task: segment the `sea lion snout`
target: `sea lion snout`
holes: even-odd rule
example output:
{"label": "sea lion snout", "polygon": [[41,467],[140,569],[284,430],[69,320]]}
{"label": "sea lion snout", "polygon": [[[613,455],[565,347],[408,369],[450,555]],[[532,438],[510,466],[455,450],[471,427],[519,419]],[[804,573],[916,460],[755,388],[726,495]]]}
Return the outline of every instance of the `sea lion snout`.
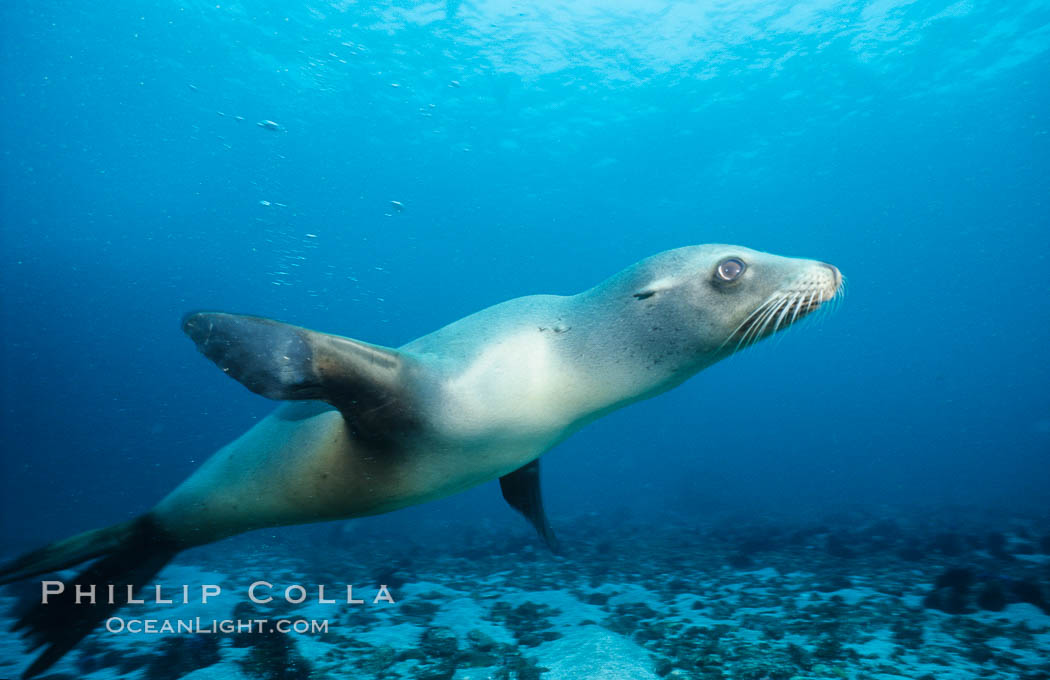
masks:
{"label": "sea lion snout", "polygon": [[780,257],[762,253],[754,253],[750,256],[755,265],[756,276],[752,280],[752,287],[742,290],[743,300],[734,310],[739,321],[723,344],[737,351],[792,325],[828,303],[840,297],[844,278],[839,269],[833,265],[819,261]]}
{"label": "sea lion snout", "polygon": [[792,314],[792,322],[819,308],[824,304],[834,299],[840,294],[843,278],[839,269],[833,265],[823,262],[811,261],[800,274],[787,285],[776,291],[774,297],[797,308],[798,312],[797,316]]}
{"label": "sea lion snout", "polygon": [[827,268],[832,272],[834,284],[834,289],[833,294],[838,292],[841,287],[843,278],[840,270],[836,266],[822,262],[821,265]]}

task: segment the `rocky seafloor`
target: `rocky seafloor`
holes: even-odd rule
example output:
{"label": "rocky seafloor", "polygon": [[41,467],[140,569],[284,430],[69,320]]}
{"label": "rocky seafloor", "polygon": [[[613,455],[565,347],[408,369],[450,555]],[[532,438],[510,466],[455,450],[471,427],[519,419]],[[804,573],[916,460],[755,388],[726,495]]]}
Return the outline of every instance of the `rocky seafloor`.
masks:
{"label": "rocky seafloor", "polygon": [[[82,678],[284,680],[330,679],[521,680],[692,678],[706,680],[780,680],[814,678],[945,680],[957,678],[1050,679],[1050,527],[1043,519],[973,520],[919,516],[894,518],[855,514],[828,521],[782,522],[728,517],[701,525],[683,522],[613,523],[602,517],[557,518],[563,553],[555,557],[525,531],[434,524],[408,540],[349,524],[305,530],[300,539],[260,545],[256,534],[184,553],[156,579],[172,604],[131,605],[117,613],[125,620],[267,620],[264,631],[166,634],[96,631],[42,677],[53,680]],[[0,677],[16,677],[30,660],[17,635],[0,636]],[[5,611],[41,594],[38,580],[0,590]],[[270,629],[279,621],[328,621],[328,632],[278,633]],[[256,605],[246,596],[250,582],[272,582],[274,602]],[[303,603],[288,603],[281,594],[291,584],[302,584],[307,595]],[[200,603],[201,584],[219,584],[223,594]],[[396,602],[372,603],[382,583]],[[350,582],[362,604],[347,604],[345,586]],[[319,584],[336,603],[318,602]],[[182,584],[189,585],[190,603],[180,604]]]}

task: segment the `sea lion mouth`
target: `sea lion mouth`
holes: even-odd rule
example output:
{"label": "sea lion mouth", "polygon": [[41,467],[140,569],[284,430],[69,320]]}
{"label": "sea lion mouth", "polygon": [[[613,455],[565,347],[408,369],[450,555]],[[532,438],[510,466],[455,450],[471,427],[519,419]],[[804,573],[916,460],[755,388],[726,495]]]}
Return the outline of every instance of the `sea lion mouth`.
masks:
{"label": "sea lion mouth", "polygon": [[844,279],[838,269],[831,265],[822,264],[819,268],[808,272],[785,288],[777,291],[760,304],[743,320],[723,343],[724,347],[735,341],[734,352],[746,348],[767,337],[794,324],[830,302],[838,302],[842,298],[844,290]]}

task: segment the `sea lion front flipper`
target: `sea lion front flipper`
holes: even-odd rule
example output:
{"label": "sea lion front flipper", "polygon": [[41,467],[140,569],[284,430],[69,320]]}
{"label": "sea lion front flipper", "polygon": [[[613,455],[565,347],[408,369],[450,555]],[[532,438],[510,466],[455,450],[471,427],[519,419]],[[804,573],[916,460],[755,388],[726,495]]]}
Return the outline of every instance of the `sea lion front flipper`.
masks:
{"label": "sea lion front flipper", "polygon": [[260,317],[212,312],[187,314],[181,327],[201,352],[229,375],[257,394],[275,400],[317,400],[329,403],[340,411],[356,435],[368,439],[386,439],[404,431],[413,411],[406,378],[416,362],[403,352],[335,335],[330,335]]}
{"label": "sea lion front flipper", "polygon": [[561,551],[558,542],[548,521],[543,507],[540,482],[539,460],[537,459],[500,478],[500,484],[503,497],[511,506],[522,514],[535,528],[550,550],[555,553]]}

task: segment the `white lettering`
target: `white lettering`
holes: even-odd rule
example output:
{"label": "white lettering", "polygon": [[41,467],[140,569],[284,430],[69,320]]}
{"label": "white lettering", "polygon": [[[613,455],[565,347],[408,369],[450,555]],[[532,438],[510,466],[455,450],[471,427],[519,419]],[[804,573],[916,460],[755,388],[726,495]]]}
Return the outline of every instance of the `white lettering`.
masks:
{"label": "white lettering", "polygon": [[58,595],[65,591],[65,585],[60,581],[41,581],[42,591],[42,598],[41,603],[45,605],[48,604],[48,597],[51,595]]}
{"label": "white lettering", "polygon": [[162,586],[158,584],[159,585],[155,585],[155,603],[160,604],[172,604],[174,600],[168,599],[162,599]]}
{"label": "white lettering", "polygon": [[255,588],[258,586],[264,586],[269,590],[274,586],[270,583],[265,581],[258,581],[251,584],[249,588],[249,597],[253,603],[261,604],[270,603],[273,599],[272,596],[267,596],[265,599],[257,598],[255,594]]}
{"label": "white lettering", "polygon": [[75,584],[75,600],[76,604],[82,604],[83,597],[87,596],[90,604],[95,604],[96,600],[95,596],[96,586],[92,583],[87,591],[84,590],[81,584]]}
{"label": "white lettering", "polygon": [[220,595],[222,589],[217,585],[207,584],[202,586],[202,604],[207,604],[209,597],[216,597]]}
{"label": "white lettering", "polygon": [[[293,585],[286,588],[285,593],[285,598],[288,603],[302,603],[307,597],[306,589],[300,585]],[[298,599],[294,599],[291,594],[293,590],[301,594]]]}
{"label": "white lettering", "polygon": [[133,590],[133,586],[129,584],[127,587],[127,591],[128,595],[126,600],[127,604],[143,604],[146,602],[142,599],[134,600]]}
{"label": "white lettering", "polygon": [[391,603],[395,603],[395,601],[391,595],[385,584],[382,584],[372,604],[375,604],[382,600]]}

